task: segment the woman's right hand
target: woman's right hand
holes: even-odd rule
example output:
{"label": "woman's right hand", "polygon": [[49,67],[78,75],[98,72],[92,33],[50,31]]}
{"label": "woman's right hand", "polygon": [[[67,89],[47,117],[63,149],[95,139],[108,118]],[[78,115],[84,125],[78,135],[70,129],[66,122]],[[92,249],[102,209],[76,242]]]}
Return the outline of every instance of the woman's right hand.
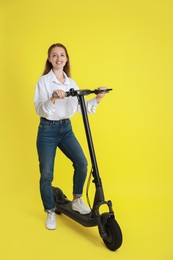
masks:
{"label": "woman's right hand", "polygon": [[59,90],[55,90],[52,92],[56,94],[56,96],[50,98],[51,102],[54,103],[55,103],[56,99],[64,99],[65,97],[65,92],[62,90],[61,90],[57,89]]}
{"label": "woman's right hand", "polygon": [[59,99],[63,99],[65,96],[65,92],[62,90],[61,90],[57,89],[59,90],[55,90],[52,92],[57,94],[57,98]]}

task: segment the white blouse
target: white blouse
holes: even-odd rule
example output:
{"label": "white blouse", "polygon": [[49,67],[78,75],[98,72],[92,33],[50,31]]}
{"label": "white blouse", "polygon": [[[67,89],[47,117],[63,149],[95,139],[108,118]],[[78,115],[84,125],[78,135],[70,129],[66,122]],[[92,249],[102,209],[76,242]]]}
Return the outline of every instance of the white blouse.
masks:
{"label": "white blouse", "polygon": [[[37,114],[41,117],[45,118],[49,120],[59,120],[69,118],[73,116],[77,111],[81,113],[80,105],[76,96],[74,97],[66,97],[63,99],[57,99],[54,105],[50,100],[50,99],[54,90],[60,89],[64,91],[68,91],[72,88],[76,90],[79,89],[76,83],[64,73],[65,79],[64,83],[59,82],[52,70],[47,74],[42,76],[41,76],[36,85],[34,99],[34,103]],[[97,104],[96,99],[97,98],[93,98],[93,99],[86,101],[86,106],[88,114],[89,113],[95,113]]]}

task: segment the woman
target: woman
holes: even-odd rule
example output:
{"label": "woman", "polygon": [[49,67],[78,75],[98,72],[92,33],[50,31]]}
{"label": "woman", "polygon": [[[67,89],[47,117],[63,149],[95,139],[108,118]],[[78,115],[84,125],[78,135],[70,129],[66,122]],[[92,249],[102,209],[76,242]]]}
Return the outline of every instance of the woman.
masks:
{"label": "woman", "polygon": [[[71,88],[78,89],[78,87],[74,81],[70,77],[70,62],[68,53],[66,47],[59,43],[50,46],[48,50],[48,56],[43,74],[38,81],[36,85],[34,100],[35,109],[40,118],[40,122],[37,139],[37,148],[39,160],[40,174],[40,191],[44,209],[47,213],[46,226],[49,229],[56,229],[55,204],[51,185],[53,180],[54,166],[54,161],[57,147],[72,161],[74,169],[73,182],[73,194],[72,209],[79,212],[81,214],[86,214],[90,213],[90,209],[86,206],[81,198],[86,177],[87,171],[87,161],[81,147],[72,130],[70,119],[78,110],[80,113],[80,106],[78,103],[77,97],[65,97],[65,92],[70,90]],[[87,112],[90,113],[94,113],[97,105],[105,95],[99,93],[96,97],[86,102]],[[56,93],[59,98],[52,97],[52,93]]]}

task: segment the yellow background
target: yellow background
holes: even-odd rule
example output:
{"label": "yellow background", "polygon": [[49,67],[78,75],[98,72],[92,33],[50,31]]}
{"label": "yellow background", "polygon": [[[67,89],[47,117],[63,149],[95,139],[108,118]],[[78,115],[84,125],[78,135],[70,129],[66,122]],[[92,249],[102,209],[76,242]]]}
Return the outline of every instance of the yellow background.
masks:
{"label": "yellow background", "polygon": [[[0,219],[0,258],[4,260],[9,259],[51,259],[55,258],[72,259],[95,259],[138,260],[173,260],[173,187],[173,162],[172,158],[173,150],[173,82],[172,78],[173,60],[173,38],[172,34],[173,16],[173,0],[124,0],[120,1],[114,0],[62,1],[52,0],[48,1],[0,0],[0,22],[1,30],[0,53],[0,104],[1,120],[0,135],[1,140],[0,187],[1,208]],[[47,54],[48,47],[55,42],[62,42],[68,49],[71,59],[73,78],[81,88],[95,89],[102,84],[113,89],[99,106],[95,115],[90,116],[91,126],[106,198],[112,200],[116,217],[122,229],[124,239],[122,247],[116,252],[109,251],[103,244],[96,227],[92,228],[85,228],[64,216],[57,216],[57,231],[49,231],[45,229],[45,214],[42,209],[38,186],[39,176],[37,157],[35,142],[39,119],[34,110],[33,99],[35,85],[43,70]],[[56,163],[56,174],[54,184],[61,187],[69,198],[71,196],[72,168],[71,163],[58,151]],[[87,155],[88,154],[81,116],[77,114],[72,120],[75,131]],[[92,186],[90,197],[95,190]]]}

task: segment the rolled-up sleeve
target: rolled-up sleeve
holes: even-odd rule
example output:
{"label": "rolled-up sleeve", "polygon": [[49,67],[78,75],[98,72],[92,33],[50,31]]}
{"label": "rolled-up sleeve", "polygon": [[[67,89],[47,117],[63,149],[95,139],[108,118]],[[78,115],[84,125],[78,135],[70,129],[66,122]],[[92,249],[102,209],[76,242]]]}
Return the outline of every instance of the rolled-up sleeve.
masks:
{"label": "rolled-up sleeve", "polygon": [[[94,99],[86,100],[85,101],[87,112],[89,114],[93,114],[97,111],[96,110],[98,104],[96,100],[96,98],[92,98]],[[78,107],[78,112],[82,113],[81,112],[81,110],[80,103]]]}
{"label": "rolled-up sleeve", "polygon": [[41,117],[47,118],[48,117],[51,115],[54,115],[56,108],[56,107],[49,99],[48,93],[46,93],[45,88],[41,87],[41,85],[39,81],[36,85],[34,99],[34,103],[35,109],[38,115]]}
{"label": "rolled-up sleeve", "polygon": [[98,104],[97,105],[96,98],[93,98],[93,99],[86,101],[87,112],[91,114],[95,113],[96,112],[96,108]]}

